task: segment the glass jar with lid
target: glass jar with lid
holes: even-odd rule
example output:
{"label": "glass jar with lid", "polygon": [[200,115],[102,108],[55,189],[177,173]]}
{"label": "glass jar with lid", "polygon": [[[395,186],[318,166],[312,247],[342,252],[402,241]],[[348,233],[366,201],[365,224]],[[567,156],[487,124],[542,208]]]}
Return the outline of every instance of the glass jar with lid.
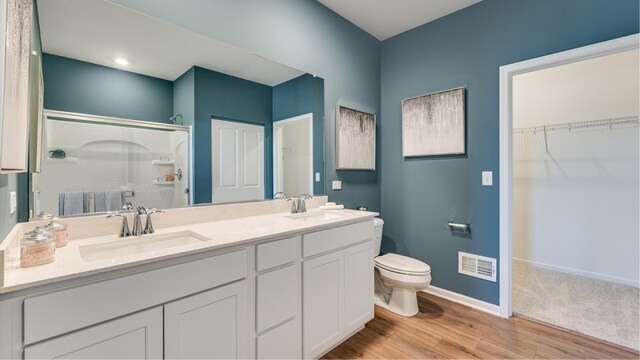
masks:
{"label": "glass jar with lid", "polygon": [[20,265],[23,267],[27,267],[45,264],[49,263],[55,260],[55,245],[54,236],[52,232],[37,226],[33,231],[25,233],[20,243],[21,251]]}
{"label": "glass jar with lid", "polygon": [[66,225],[59,223],[60,218],[54,217],[50,223],[46,226],[53,234],[55,242],[55,248],[67,246],[68,242],[68,234]]}

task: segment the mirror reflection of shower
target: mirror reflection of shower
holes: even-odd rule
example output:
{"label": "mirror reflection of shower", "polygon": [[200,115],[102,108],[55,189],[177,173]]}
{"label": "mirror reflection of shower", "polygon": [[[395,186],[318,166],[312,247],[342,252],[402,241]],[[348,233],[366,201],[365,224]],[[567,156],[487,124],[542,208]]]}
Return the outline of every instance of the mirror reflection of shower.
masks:
{"label": "mirror reflection of shower", "polygon": [[289,196],[303,194],[313,194],[313,114],[309,113],[295,117],[274,122],[273,133],[274,131],[274,150],[273,148],[274,159],[273,163],[274,169],[274,193],[283,192]]}
{"label": "mirror reflection of shower", "polygon": [[189,181],[190,131],[189,127],[165,124],[147,123],[133,120],[119,119],[47,111],[45,125],[45,154],[40,174],[34,174],[32,210],[34,214],[46,213],[65,216],[97,212],[120,211],[127,202],[149,208],[172,208],[190,205]]}

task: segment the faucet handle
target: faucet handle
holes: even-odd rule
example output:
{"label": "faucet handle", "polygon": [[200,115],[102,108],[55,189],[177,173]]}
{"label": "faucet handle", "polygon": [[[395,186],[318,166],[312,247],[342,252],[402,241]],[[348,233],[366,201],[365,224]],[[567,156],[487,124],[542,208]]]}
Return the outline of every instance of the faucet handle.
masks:
{"label": "faucet handle", "polygon": [[287,195],[283,192],[278,192],[274,195],[274,199],[287,199]]}
{"label": "faucet handle", "polygon": [[301,194],[300,197],[301,198],[305,200],[314,198],[311,195],[307,194]]}
{"label": "faucet handle", "polygon": [[143,232],[145,234],[151,234],[155,232],[152,222],[151,215],[155,213],[164,213],[164,210],[153,208],[146,212],[147,215],[146,220],[145,228]]}
{"label": "faucet handle", "polygon": [[116,217],[121,217],[122,219],[121,229],[119,233],[119,237],[127,237],[132,235],[128,225],[128,220],[126,215],[121,214],[116,211],[117,212],[110,213],[106,216],[107,218]]}

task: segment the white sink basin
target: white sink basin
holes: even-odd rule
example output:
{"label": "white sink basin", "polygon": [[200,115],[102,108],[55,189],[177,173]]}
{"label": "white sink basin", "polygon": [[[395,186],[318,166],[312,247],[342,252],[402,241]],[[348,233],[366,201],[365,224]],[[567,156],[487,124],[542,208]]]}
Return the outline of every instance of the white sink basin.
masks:
{"label": "white sink basin", "polygon": [[156,251],[161,250],[209,241],[209,239],[191,231],[183,231],[169,234],[135,236],[123,238],[116,240],[95,244],[80,246],[79,249],[82,259],[88,262],[118,258],[145,253],[152,253]]}
{"label": "white sink basin", "polygon": [[293,214],[285,216],[286,218],[305,221],[313,222],[343,218],[344,216],[339,214],[335,212],[326,212],[309,212],[305,213]]}

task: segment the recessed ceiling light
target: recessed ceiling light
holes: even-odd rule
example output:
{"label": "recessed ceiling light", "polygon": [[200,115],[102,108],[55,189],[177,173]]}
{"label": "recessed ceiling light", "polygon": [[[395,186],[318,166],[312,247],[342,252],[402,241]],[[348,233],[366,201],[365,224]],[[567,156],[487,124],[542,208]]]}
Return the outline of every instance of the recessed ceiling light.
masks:
{"label": "recessed ceiling light", "polygon": [[129,61],[123,58],[116,58],[115,61],[117,64],[125,66],[129,64]]}

